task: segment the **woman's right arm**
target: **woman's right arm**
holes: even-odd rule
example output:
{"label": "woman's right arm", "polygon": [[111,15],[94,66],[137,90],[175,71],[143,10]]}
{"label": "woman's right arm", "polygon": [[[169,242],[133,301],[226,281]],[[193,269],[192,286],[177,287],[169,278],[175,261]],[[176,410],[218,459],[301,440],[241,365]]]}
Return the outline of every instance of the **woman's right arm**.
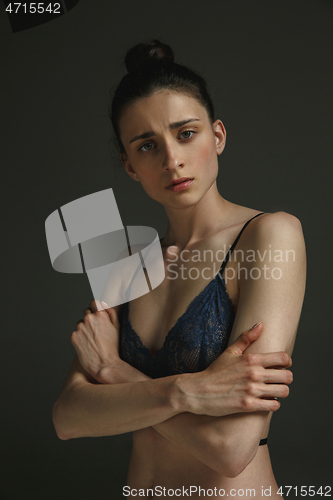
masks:
{"label": "woman's right arm", "polygon": [[[191,384],[196,385],[196,374],[175,375],[158,379],[151,379],[118,358],[114,358],[114,363],[108,363],[108,382],[99,384],[96,379],[102,380],[102,376],[95,378],[82,367],[78,357],[76,357],[70,370],[62,390],[53,408],[53,420],[57,434],[62,439],[111,435],[129,432],[156,425],[178,414],[191,411],[194,402],[188,398],[187,394],[195,392],[191,390]],[[219,416],[246,411],[275,410],[278,402],[257,397],[252,408],[244,408],[244,398],[247,393],[247,386],[250,381],[245,356],[234,354],[234,347],[226,350],[221,356],[224,360],[222,368],[212,384],[204,387],[204,407],[202,411],[205,415]],[[83,351],[86,360],[90,355],[90,364],[96,368],[97,360],[91,361],[101,347],[93,344],[98,336],[100,344],[102,333],[107,340],[115,333],[108,314],[104,310],[85,316],[84,324],[80,326],[81,331],[86,331],[86,336],[80,336],[80,347],[76,346],[81,358]],[[248,340],[259,335],[254,332],[247,332],[237,342],[241,345],[243,341],[242,351],[254,340]],[[267,384],[265,394],[274,397],[278,395],[274,393],[274,384]],[[281,377],[281,370],[269,369],[269,373],[276,378]],[[267,365],[274,366],[278,364],[278,360],[273,360]],[[199,393],[196,406],[201,406]],[[209,391],[213,397],[207,399]],[[263,365],[267,364],[263,356]],[[89,343],[89,349],[85,348]]]}
{"label": "woman's right arm", "polygon": [[180,391],[177,386],[177,376],[171,376],[155,380],[151,379],[139,381],[137,377],[135,382],[125,382],[110,384],[100,384],[89,375],[82,367],[77,356],[76,356],[69,372],[63,388],[53,408],[52,417],[57,434],[60,439],[67,439],[79,437],[93,437],[120,434],[155,425],[183,411]]}

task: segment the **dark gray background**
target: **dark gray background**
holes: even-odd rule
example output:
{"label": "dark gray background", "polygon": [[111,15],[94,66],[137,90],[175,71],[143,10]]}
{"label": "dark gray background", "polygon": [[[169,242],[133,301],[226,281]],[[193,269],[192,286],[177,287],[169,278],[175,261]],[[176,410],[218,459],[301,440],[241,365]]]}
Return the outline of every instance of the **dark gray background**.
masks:
{"label": "dark gray background", "polygon": [[51,266],[45,240],[44,221],[49,214],[62,205],[85,195],[113,187],[124,225],[145,225],[155,227],[162,238],[167,224],[163,208],[145,195],[139,184],[122,175],[119,161],[110,141],[111,131],[108,119],[108,91],[124,75],[123,56],[129,47],[143,40],[157,37],[173,47],[177,61],[193,67],[207,78],[217,110],[228,131],[227,148],[220,158],[218,185],[221,195],[231,201],[263,211],[285,211],[296,215],[302,222],[307,246],[308,268],[307,291],[293,359],[294,380],[290,395],[273,419],[269,440],[274,471],[279,485],[332,485],[332,401],[331,256],[332,176],[333,0],[252,0],[170,1],[166,2],[126,0],[122,2],[81,0],[73,10],[56,20],[13,35],[1,4],[1,113],[2,201],[2,277],[3,298],[1,343],[2,365],[1,453],[3,458],[1,486],[6,500],[39,499],[75,500],[121,498],[121,488],[125,481],[131,440],[130,435],[61,441],[56,436],[51,419],[52,406],[59,393],[75,353],[69,337],[92,296],[86,276],[55,273]]}

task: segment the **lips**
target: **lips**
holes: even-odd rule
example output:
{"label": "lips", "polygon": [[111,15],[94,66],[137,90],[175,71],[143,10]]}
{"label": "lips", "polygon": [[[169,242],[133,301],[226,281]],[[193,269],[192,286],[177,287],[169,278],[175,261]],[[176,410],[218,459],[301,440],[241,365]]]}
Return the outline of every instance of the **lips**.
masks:
{"label": "lips", "polygon": [[167,189],[171,191],[176,193],[187,190],[193,184],[194,180],[193,178],[184,178],[184,180],[180,179],[177,179],[177,183],[174,183],[168,186],[167,185]]}
{"label": "lips", "polygon": [[175,179],[172,181],[171,182],[167,187],[168,187],[179,184],[180,183],[190,180],[193,180],[193,178],[187,177],[180,177],[182,178]]}

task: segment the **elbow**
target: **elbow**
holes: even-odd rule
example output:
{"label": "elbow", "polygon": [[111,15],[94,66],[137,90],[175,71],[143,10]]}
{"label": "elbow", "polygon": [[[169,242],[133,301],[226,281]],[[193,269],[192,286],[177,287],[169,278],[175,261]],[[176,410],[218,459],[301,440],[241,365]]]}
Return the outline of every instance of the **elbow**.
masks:
{"label": "elbow", "polygon": [[256,453],[256,451],[246,453],[242,446],[238,446],[234,439],[230,439],[216,435],[211,437],[209,445],[209,461],[208,465],[219,474],[228,478],[234,478],[240,475],[253,459]]}
{"label": "elbow", "polygon": [[235,478],[241,474],[250,462],[251,460],[250,461],[238,460],[231,460],[230,462],[221,464],[221,466],[218,472],[228,478]]}
{"label": "elbow", "polygon": [[67,440],[76,437],[74,434],[69,431],[68,426],[68,419],[66,418],[66,414],[64,409],[58,399],[54,405],[52,409],[52,419],[55,431],[59,439],[63,440]]}

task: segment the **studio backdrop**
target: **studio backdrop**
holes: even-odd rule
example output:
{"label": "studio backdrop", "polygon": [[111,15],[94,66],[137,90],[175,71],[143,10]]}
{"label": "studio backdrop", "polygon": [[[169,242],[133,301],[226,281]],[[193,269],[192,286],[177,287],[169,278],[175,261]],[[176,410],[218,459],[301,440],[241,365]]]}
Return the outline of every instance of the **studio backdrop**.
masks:
{"label": "studio backdrop", "polygon": [[[2,457],[0,491],[4,500],[73,500],[121,498],[131,447],[131,435],[59,440],[52,424],[52,407],[59,394],[75,354],[69,337],[93,296],[86,274],[62,274],[52,268],[45,237],[45,220],[52,212],[76,199],[112,188],[123,226],[151,226],[162,239],[167,228],[163,207],[148,197],[137,182],[132,181],[123,170],[114,142],[108,114],[109,94],[125,73],[123,61],[126,50],[134,44],[155,38],[172,46],[177,62],[195,69],[207,80],[217,114],[227,129],[227,147],[219,159],[218,190],[227,200],[265,212],[285,211],[301,219],[306,243],[308,264],[306,295],[293,358],[294,381],[289,395],[272,419],[269,448],[277,482],[281,485],[332,486],[332,339],[331,312],[332,176],[333,2],[329,0],[221,0],[181,2],[82,0],[74,2],[62,1],[53,10],[28,19],[25,11],[10,12],[8,1],[0,5],[1,63],[2,280],[3,299],[1,347],[2,367],[1,453]],[[293,489],[288,498],[299,497]]]}

